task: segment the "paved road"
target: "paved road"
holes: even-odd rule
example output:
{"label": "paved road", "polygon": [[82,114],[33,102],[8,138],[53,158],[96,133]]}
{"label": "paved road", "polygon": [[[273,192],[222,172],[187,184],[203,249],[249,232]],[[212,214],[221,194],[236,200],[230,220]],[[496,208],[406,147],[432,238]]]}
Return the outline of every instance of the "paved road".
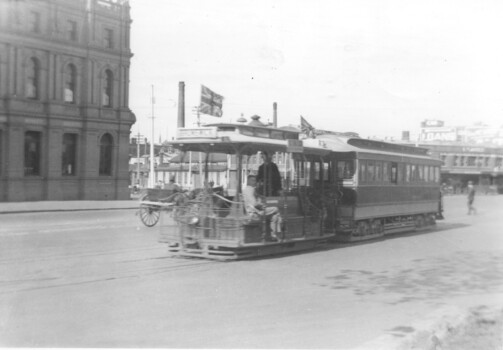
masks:
{"label": "paved road", "polygon": [[348,245],[332,244],[321,250],[266,259],[225,263],[167,257],[165,247],[157,243],[157,229],[144,227],[134,215],[134,210],[124,210],[60,213],[3,214],[0,233],[0,347],[133,347],[196,348],[346,348],[363,347],[385,337],[398,341],[433,320],[444,310],[462,311],[472,306],[503,305],[503,240],[501,235],[503,196],[477,197],[478,216],[466,216],[463,197],[446,197],[446,219],[433,231],[398,235],[370,243]]}

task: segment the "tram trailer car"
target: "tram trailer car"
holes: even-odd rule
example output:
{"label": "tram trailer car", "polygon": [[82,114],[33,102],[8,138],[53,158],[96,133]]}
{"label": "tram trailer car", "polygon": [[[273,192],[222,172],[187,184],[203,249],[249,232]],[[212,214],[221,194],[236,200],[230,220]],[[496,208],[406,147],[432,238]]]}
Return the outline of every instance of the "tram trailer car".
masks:
{"label": "tram trailer car", "polygon": [[330,168],[333,169],[331,185],[335,205],[326,205],[328,217],[336,219],[326,223],[326,229],[335,229],[337,240],[344,241],[355,241],[374,238],[389,233],[394,233],[426,228],[435,224],[437,219],[442,219],[442,202],[440,188],[440,171],[441,161],[430,157],[427,149],[358,138],[347,138],[331,135],[321,135],[316,139],[304,140],[305,147],[312,145],[330,149]]}

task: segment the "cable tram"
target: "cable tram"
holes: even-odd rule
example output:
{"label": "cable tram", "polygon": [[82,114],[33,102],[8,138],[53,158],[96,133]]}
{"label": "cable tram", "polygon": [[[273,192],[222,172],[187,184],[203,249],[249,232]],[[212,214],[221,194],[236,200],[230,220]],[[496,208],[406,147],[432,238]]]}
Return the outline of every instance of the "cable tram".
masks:
{"label": "cable tram", "polygon": [[[353,136],[334,133],[301,140],[298,130],[269,127],[251,123],[247,125],[229,123],[211,124],[203,127],[178,129],[176,139],[170,143],[182,152],[203,152],[204,187],[195,191],[193,196],[172,211],[172,220],[162,219],[160,241],[167,244],[171,252],[186,256],[226,260],[285,253],[313,248],[329,240],[337,240],[349,242],[375,238],[391,233],[424,228],[434,224],[441,211],[439,195],[441,162],[430,157],[425,149],[362,139]],[[273,161],[278,165],[282,190],[278,194],[267,191],[268,180],[255,189],[262,205],[260,210],[252,211],[246,201],[248,175],[259,175],[260,153],[274,154]],[[217,191],[208,186],[211,154],[226,154],[229,162],[225,187]],[[268,208],[276,211],[280,219],[274,227],[272,216],[267,214]]]}

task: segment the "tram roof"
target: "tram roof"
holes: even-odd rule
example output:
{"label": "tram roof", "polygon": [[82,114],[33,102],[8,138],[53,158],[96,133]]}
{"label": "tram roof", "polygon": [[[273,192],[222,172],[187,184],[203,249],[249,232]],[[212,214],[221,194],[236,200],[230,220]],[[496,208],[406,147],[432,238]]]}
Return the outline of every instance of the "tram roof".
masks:
{"label": "tram roof", "polygon": [[213,152],[232,154],[238,153],[251,155],[258,151],[277,152],[290,152],[292,143],[302,141],[301,146],[305,153],[323,155],[333,152],[347,153],[352,152],[359,154],[365,153],[382,154],[393,156],[405,156],[429,159],[428,149],[424,148],[365,139],[337,134],[324,134],[318,135],[314,138],[299,139],[300,131],[289,128],[276,128],[264,126],[230,123],[217,123],[195,128],[178,128],[176,139],[168,143],[183,151]]}
{"label": "tram roof", "polygon": [[179,128],[177,131],[177,136],[175,140],[168,143],[183,151],[215,152],[233,154],[238,151],[242,154],[253,154],[258,151],[279,152],[287,152],[289,140],[299,140],[299,131],[286,128],[275,128],[271,127],[229,123],[219,123],[217,124],[209,124],[202,127],[194,128]]}
{"label": "tram roof", "polygon": [[304,146],[309,147],[317,147],[326,148],[333,152],[350,153],[348,152],[360,153],[383,154],[393,156],[406,156],[427,159],[432,159],[428,153],[429,150],[425,148],[397,144],[380,141],[334,135],[326,134],[328,135],[319,135],[314,139],[304,139],[303,142]]}

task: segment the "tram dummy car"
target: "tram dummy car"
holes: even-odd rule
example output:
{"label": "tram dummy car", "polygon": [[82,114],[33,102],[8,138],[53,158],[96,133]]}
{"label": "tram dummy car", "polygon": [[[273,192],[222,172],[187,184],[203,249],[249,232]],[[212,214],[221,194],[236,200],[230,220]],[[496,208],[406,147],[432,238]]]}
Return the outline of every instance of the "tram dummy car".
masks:
{"label": "tram dummy car", "polygon": [[[172,146],[183,152],[202,152],[203,183],[208,184],[214,175],[210,161],[213,153],[225,154],[229,160],[225,180],[224,191],[218,195],[208,186],[198,190],[197,196],[177,206],[172,213],[172,218],[164,218],[160,227],[160,241],[167,244],[171,252],[182,255],[226,260],[283,253],[313,248],[329,240],[350,242],[371,239],[393,233],[428,228],[442,215],[440,192],[440,161],[429,156],[426,149],[358,138],[353,136],[333,133],[302,139],[296,130],[242,124],[222,123],[196,128],[180,128]],[[257,174],[260,151],[272,154],[281,174],[282,190],[279,196],[261,197],[265,206],[277,207],[282,220],[277,240],[271,240],[270,217],[247,213],[242,195],[248,174]]]}

